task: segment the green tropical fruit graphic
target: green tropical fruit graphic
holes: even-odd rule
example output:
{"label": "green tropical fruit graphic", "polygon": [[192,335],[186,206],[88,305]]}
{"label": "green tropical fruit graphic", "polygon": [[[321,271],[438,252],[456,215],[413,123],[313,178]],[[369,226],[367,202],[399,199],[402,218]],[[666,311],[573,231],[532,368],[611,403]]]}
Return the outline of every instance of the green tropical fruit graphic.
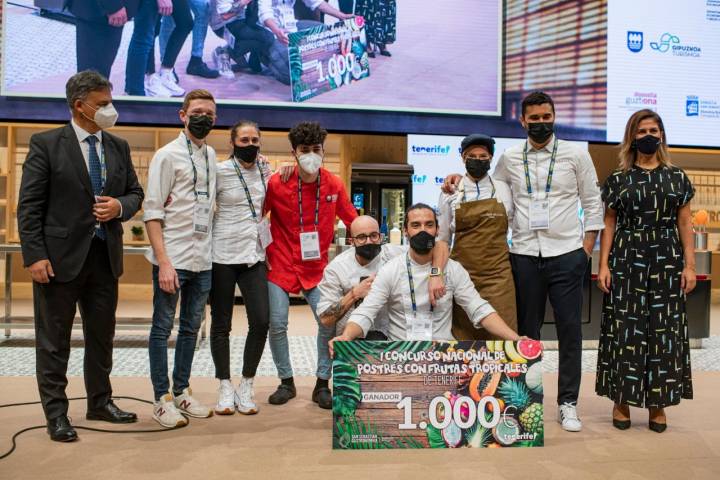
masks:
{"label": "green tropical fruit graphic", "polygon": [[506,404],[514,406],[521,411],[525,409],[530,403],[531,399],[529,390],[525,384],[516,380],[510,379],[505,379],[500,385],[496,392],[504,399]]}
{"label": "green tropical fruit graphic", "polygon": [[543,423],[543,406],[539,403],[532,403],[523,411],[519,418],[520,424],[525,432],[534,433],[537,435],[542,435],[544,430]]}

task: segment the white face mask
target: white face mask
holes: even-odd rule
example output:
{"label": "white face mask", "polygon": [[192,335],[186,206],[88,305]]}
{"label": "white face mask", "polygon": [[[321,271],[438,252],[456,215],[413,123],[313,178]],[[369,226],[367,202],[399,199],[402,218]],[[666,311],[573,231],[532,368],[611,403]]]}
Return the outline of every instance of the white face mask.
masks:
{"label": "white face mask", "polygon": [[[95,114],[93,119],[90,119],[101,129],[106,129],[110,128],[114,126],[118,118],[118,113],[114,107],[112,103],[95,109]],[[94,108],[89,105],[84,104],[91,108]]]}
{"label": "white face mask", "polygon": [[313,152],[309,152],[311,153],[306,153],[299,156],[298,159],[301,168],[308,174],[313,175],[317,173],[322,163],[322,156]]}

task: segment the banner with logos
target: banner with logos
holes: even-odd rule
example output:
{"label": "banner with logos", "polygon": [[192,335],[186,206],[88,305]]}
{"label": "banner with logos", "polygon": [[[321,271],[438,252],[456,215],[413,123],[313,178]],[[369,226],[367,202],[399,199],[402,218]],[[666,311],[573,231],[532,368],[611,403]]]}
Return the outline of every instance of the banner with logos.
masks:
{"label": "banner with logos", "polygon": [[628,118],[635,111],[646,108],[656,111],[662,117],[669,144],[720,146],[720,136],[716,135],[720,127],[720,83],[717,79],[720,68],[720,0],[689,0],[683,3],[667,0],[630,2],[619,0],[608,0],[607,121],[607,141],[621,141]]}
{"label": "banner with logos", "polygon": [[336,342],[334,346],[333,377],[333,449],[447,448],[543,447],[544,439],[542,368],[542,348],[540,342],[532,340],[515,341],[469,341],[453,342],[407,341],[384,342],[370,341]]}
{"label": "banner with logos", "polygon": [[323,25],[289,34],[289,58],[292,102],[302,102],[311,98],[369,77],[370,70],[364,17],[358,16],[332,25]]}

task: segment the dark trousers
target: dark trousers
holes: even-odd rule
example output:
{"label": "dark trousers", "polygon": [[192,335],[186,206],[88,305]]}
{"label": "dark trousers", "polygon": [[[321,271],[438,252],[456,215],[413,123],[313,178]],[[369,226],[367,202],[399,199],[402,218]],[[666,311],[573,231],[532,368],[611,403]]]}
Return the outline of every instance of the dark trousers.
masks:
{"label": "dark trousers", "polygon": [[229,265],[213,263],[212,272],[211,311],[212,318],[210,338],[211,351],[216,370],[216,378],[223,380],[231,378],[230,369],[230,353],[229,336],[232,326],[235,285],[239,287],[243,297],[248,319],[249,327],[244,350],[242,376],[247,377],[254,377],[256,373],[264,348],[267,337],[269,324],[269,302],[267,282],[267,271],[264,262],[259,262],[254,265]]}
{"label": "dark trousers", "polygon": [[264,28],[254,25],[250,25],[244,20],[237,20],[226,25],[226,27],[234,37],[234,45],[231,54],[231,56],[235,62],[241,64],[241,57],[250,52],[255,55],[250,59],[256,58],[261,55],[266,55],[274,42],[274,38],[273,34]]}
{"label": "dark trousers", "polygon": [[353,14],[354,12],[354,0],[338,0],[339,10],[345,13]]}
{"label": "dark trousers", "polygon": [[77,19],[76,28],[76,43],[77,71],[94,70],[109,79],[111,70],[116,57],[122,36],[123,27],[113,27],[107,23],[107,19],[103,22],[95,22]]}
{"label": "dark trousers", "polygon": [[112,272],[105,242],[96,238],[92,241],[90,250],[80,273],[74,280],[63,283],[51,282],[47,284],[33,283],[33,292],[36,344],[36,374],[40,396],[46,418],[50,419],[67,414],[68,402],[65,390],[67,383],[66,373],[70,351],[71,330],[78,305],[82,319],[85,346],[84,365],[84,375],[88,410],[97,410],[106,405],[111,398],[112,390],[109,377],[112,369],[112,355],[115,326],[115,315],[118,297],[118,283]]}
{"label": "dark trousers", "polygon": [[581,378],[582,340],[581,320],[582,304],[582,283],[588,264],[588,258],[583,248],[565,254],[548,258],[511,254],[510,258],[516,289],[516,297],[518,317],[518,334],[539,340],[545,315],[546,301],[549,296],[554,315],[559,346],[558,404],[567,403],[576,403],[578,398]]}

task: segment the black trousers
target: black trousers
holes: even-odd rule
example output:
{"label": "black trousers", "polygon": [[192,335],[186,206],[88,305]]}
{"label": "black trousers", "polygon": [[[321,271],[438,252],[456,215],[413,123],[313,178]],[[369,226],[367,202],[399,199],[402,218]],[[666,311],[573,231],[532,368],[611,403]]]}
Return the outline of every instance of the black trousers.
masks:
{"label": "black trousers", "polygon": [[353,14],[354,12],[354,0],[338,0],[339,10],[345,13]]}
{"label": "black trousers", "polygon": [[109,377],[112,369],[112,357],[116,310],[118,297],[118,280],[112,275],[106,243],[95,237],[79,275],[72,281],[63,283],[51,282],[47,284],[33,283],[33,291],[36,345],[36,375],[41,399],[46,418],[51,419],[67,413],[68,402],[65,390],[67,383],[66,373],[70,351],[71,330],[78,305],[82,319],[85,346],[84,365],[84,375],[88,410],[98,410],[111,400],[112,390]]}
{"label": "black trousers", "polygon": [[549,258],[512,254],[510,258],[516,289],[516,297],[518,317],[518,334],[540,340],[548,295],[553,309],[559,346],[558,404],[567,403],[577,403],[581,377],[582,345],[581,314],[582,310],[582,286],[588,263],[588,258],[583,248],[565,254]]}
{"label": "black trousers", "polygon": [[77,66],[78,72],[86,70],[94,70],[107,78],[110,77],[111,69],[116,57],[121,40],[123,27],[115,27],[108,24],[106,18],[104,22],[95,22],[77,19],[76,28],[76,44]]}
{"label": "black trousers", "polygon": [[254,378],[264,349],[269,327],[269,301],[267,283],[267,270],[264,262],[259,262],[254,265],[229,265],[213,263],[212,268],[211,313],[212,318],[210,340],[211,352],[216,370],[216,378],[223,380],[231,378],[230,369],[230,353],[229,336],[232,326],[235,285],[239,287],[243,297],[248,319],[249,327],[244,350],[242,376]]}

